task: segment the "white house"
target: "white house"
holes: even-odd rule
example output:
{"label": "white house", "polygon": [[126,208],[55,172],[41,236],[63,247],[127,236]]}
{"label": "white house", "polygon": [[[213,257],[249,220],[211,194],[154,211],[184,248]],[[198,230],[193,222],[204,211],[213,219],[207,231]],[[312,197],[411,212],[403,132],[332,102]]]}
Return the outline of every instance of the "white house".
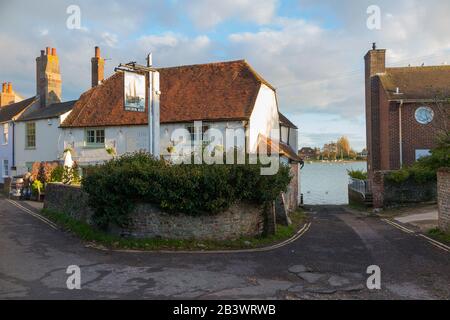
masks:
{"label": "white house", "polygon": [[59,127],[70,112],[76,101],[61,102],[62,84],[59,63],[59,58],[56,52],[56,49],[47,47],[45,51],[42,50],[40,56],[36,58],[36,96],[25,101],[31,101],[23,111],[19,115],[14,118],[14,125],[13,162],[13,167],[18,175],[23,174],[31,170],[33,162],[52,161],[61,159],[63,150],[58,150],[59,141],[61,138],[62,132]]}
{"label": "white house", "polygon": [[[61,102],[61,77],[59,69],[59,61],[55,48],[49,48],[36,59],[37,67],[37,94],[32,103],[25,108],[18,117],[14,118],[15,137],[13,147],[14,162],[18,174],[22,174],[30,170],[34,162],[61,160],[65,149],[71,148],[74,159],[81,168],[108,160],[114,156],[141,150],[148,150],[148,117],[146,109],[133,111],[125,108],[125,97],[124,90],[125,74],[119,71],[104,81],[104,61],[100,56],[100,49],[96,46],[95,55],[91,60],[92,66],[92,88],[81,95],[77,101]],[[289,200],[294,208],[298,203],[298,164],[300,160],[297,155],[297,129],[287,118],[280,114],[275,89],[266,81],[244,60],[164,68],[158,69],[160,76],[161,99],[160,104],[160,152],[162,156],[169,157],[180,142],[174,132],[182,127],[188,131],[187,146],[196,138],[208,140],[213,128],[225,137],[227,129],[237,130],[237,147],[251,154],[256,153],[261,146],[261,139],[273,142],[281,140],[277,151],[282,157],[282,161],[290,164],[295,178],[291,187]],[[210,147],[225,146],[223,141],[210,141]],[[199,121],[203,127],[198,128]]]}
{"label": "white house", "polygon": [[62,136],[62,131],[59,127],[69,114],[74,105],[75,101],[71,101],[63,103],[55,103],[47,107],[41,108],[39,100],[31,106],[17,118],[14,129],[15,133],[14,153],[16,158],[15,165],[18,175],[31,171],[34,162],[49,162],[63,159],[63,150],[58,149]]}
{"label": "white house", "polygon": [[[262,136],[278,139],[280,131],[288,133],[280,145],[280,153],[285,160],[295,166],[295,193],[292,199],[296,206],[299,200],[298,193],[298,165],[299,159],[297,155],[297,128],[283,116],[280,118],[275,89],[251,68],[245,60],[165,68],[158,69],[160,76],[161,97],[160,108],[160,152],[162,156],[169,156],[177,143],[173,134],[176,129],[185,128],[191,133],[192,141],[198,133],[204,135],[210,129],[217,129],[225,135],[225,129],[242,129],[243,137],[237,146],[241,147],[249,153],[256,153]],[[72,149],[73,157],[81,167],[105,161],[116,155],[147,149],[148,143],[147,113],[127,110],[124,106],[124,72],[119,72],[84,93],[75,104],[72,111],[62,123],[63,137],[60,141],[59,150]],[[200,121],[203,126],[201,132],[195,132],[194,123]],[[272,135],[272,130],[278,132],[278,137]],[[208,136],[203,136],[203,140],[207,140]],[[224,143],[215,141],[219,145]]]}
{"label": "white house", "polygon": [[14,153],[15,135],[15,122],[26,109],[35,102],[36,98],[31,98],[24,100],[22,100],[16,96],[11,99],[3,99],[7,94],[7,90],[5,90],[5,85],[3,85],[2,91],[0,94],[0,183],[4,183],[4,178],[12,176],[13,172],[12,168],[14,167],[16,158]]}

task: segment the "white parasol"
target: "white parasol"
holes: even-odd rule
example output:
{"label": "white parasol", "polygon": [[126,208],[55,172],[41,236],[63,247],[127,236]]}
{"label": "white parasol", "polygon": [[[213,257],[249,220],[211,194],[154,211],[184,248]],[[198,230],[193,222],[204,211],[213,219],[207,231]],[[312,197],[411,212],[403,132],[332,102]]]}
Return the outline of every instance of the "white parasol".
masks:
{"label": "white parasol", "polygon": [[64,167],[72,168],[74,163],[72,159],[71,151],[69,150],[65,153],[64,158]]}

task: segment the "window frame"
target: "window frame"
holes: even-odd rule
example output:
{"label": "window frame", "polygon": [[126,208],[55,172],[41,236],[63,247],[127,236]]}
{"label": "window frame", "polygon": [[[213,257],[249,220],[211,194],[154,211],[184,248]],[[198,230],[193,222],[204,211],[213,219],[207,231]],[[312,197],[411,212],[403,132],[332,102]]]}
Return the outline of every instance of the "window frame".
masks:
{"label": "window frame", "polygon": [[9,123],[4,123],[3,126],[3,130],[2,134],[3,138],[2,143],[4,145],[8,145],[9,143]]}
{"label": "window frame", "polygon": [[[36,149],[37,144],[36,137],[36,122],[27,122],[25,125],[25,149],[32,149],[30,150]],[[33,137],[34,143],[34,145],[30,145],[30,141],[29,138],[30,138]],[[30,133],[30,126],[33,126],[33,134]]]}
{"label": "window frame", "polygon": [[[196,128],[195,124],[189,124],[186,126],[186,130],[188,130],[190,137],[190,142],[192,146],[194,146],[196,141],[196,137],[197,131],[196,133]],[[208,124],[202,124],[201,131],[201,137],[200,141],[204,144],[205,143],[209,143],[210,141],[209,139],[205,140],[206,132],[210,129],[210,125]]]}
{"label": "window frame", "polygon": [[[106,133],[104,128],[87,128],[86,130],[85,128],[84,141],[84,146],[87,148],[103,148],[105,147],[106,137]],[[93,133],[92,135],[90,134]]]}
{"label": "window frame", "polygon": [[9,177],[10,175],[9,163],[9,159],[3,159],[2,165],[3,167],[2,172],[3,178]]}

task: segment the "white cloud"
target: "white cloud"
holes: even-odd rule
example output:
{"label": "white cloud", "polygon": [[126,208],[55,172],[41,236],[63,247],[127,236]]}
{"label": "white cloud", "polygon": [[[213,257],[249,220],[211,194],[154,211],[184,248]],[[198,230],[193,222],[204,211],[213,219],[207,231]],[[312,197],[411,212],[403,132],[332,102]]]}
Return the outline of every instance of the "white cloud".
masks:
{"label": "white cloud", "polygon": [[201,0],[194,0],[183,2],[183,5],[194,24],[203,29],[208,29],[218,25],[229,19],[237,18],[240,20],[255,23],[260,25],[269,23],[275,15],[278,1],[276,0],[223,0],[219,1]]}
{"label": "white cloud", "polygon": [[116,47],[117,44],[119,40],[118,41],[118,36],[115,34],[107,32],[103,32],[101,36],[103,40],[103,43],[110,47]]}
{"label": "white cloud", "polygon": [[152,35],[142,36],[138,41],[138,45],[139,49],[142,53],[147,52],[153,52],[155,64],[162,66],[171,66],[179,64],[186,64],[201,63],[213,59],[213,45],[210,39],[204,35],[200,35],[193,38],[188,37],[175,33],[169,32],[158,36]]}
{"label": "white cloud", "polygon": [[[276,0],[232,0],[210,1],[205,0],[177,1],[135,0],[130,4],[116,0],[112,0],[108,5],[85,0],[77,0],[81,9],[83,30],[67,30],[66,25],[66,8],[73,0],[47,0],[42,3],[19,0],[0,3],[0,51],[4,53],[0,62],[0,81],[13,81],[16,89],[25,95],[35,94],[35,58],[45,46],[56,47],[60,56],[64,98],[75,98],[90,86],[90,59],[95,45],[101,45],[103,57],[112,58],[106,62],[106,71],[109,75],[120,62],[139,61],[143,63],[147,52],[153,51],[155,65],[168,66],[245,58],[269,81],[278,89],[280,108],[301,127],[302,136],[321,145],[321,137],[316,135],[318,122],[326,123],[333,130],[326,136],[349,133],[354,136],[364,137],[364,123],[359,122],[364,113],[364,72],[363,57],[373,41],[388,49],[388,64],[393,66],[439,64],[450,60],[450,21],[447,16],[450,11],[450,2],[437,0],[421,1],[417,0],[377,1],[383,16],[381,31],[371,31],[366,28],[367,8],[373,0],[322,0],[298,0],[300,13],[296,19],[294,12],[289,18],[277,16],[277,9],[281,2]],[[222,36],[235,21],[244,26],[242,32],[234,32],[223,40]],[[332,127],[333,122],[346,124]],[[333,115],[333,120],[328,120],[327,115]],[[220,33],[220,39],[213,38]]]}

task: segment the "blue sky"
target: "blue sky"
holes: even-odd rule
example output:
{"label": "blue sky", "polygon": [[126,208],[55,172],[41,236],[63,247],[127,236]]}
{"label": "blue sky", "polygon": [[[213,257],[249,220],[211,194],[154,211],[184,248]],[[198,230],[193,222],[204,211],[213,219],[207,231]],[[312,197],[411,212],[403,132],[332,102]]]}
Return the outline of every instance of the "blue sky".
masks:
{"label": "blue sky", "polygon": [[[107,58],[107,75],[111,75],[115,66],[121,62],[138,61],[143,63],[147,52],[152,51],[156,66],[169,66],[227,60],[245,59],[278,90],[280,110],[300,127],[300,146],[320,146],[343,135],[348,136],[355,149],[360,151],[365,145],[364,92],[363,57],[374,41],[388,50],[388,66],[431,64],[441,64],[450,60],[450,46],[449,21],[450,3],[438,0],[422,1],[415,0],[375,1],[381,11],[381,30],[369,30],[366,25],[368,7],[374,1],[358,0],[219,0],[166,0],[96,1],[80,0],[6,1],[0,0],[0,48],[2,55],[0,62],[0,80],[13,82],[15,90],[25,96],[35,95],[35,58],[45,46],[56,47],[60,56],[63,81],[63,98],[67,100],[76,98],[90,86],[90,58],[96,45],[101,47],[103,56]],[[68,5],[78,5],[81,10],[81,29],[71,30],[66,27]]]}

